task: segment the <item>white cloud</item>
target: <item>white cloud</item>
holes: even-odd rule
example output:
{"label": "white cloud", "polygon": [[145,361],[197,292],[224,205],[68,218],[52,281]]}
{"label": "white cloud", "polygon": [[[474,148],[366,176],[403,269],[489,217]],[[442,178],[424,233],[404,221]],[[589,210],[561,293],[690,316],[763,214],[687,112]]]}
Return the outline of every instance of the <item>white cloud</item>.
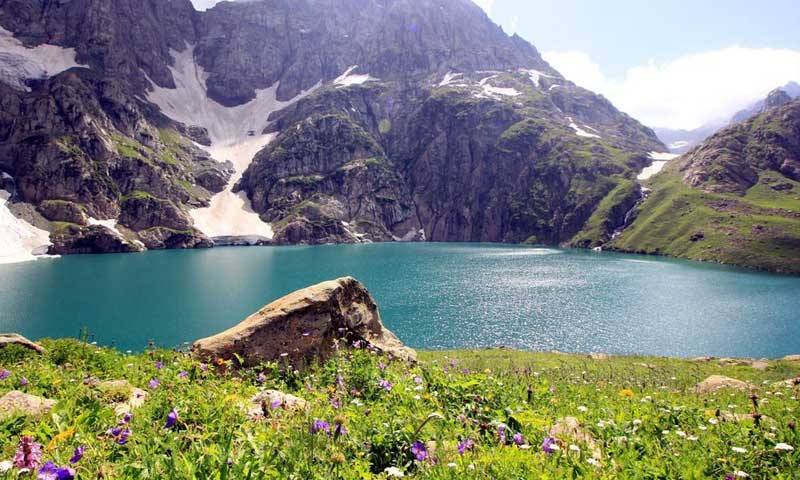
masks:
{"label": "white cloud", "polygon": [[650,126],[691,129],[712,121],[727,119],[734,113],[766,95],[769,91],[790,81],[800,81],[800,51],[773,49],[757,49],[735,46],[723,49],[687,55],[659,65],[652,61],[645,65],[629,68],[623,80],[609,79],[587,53],[576,51],[543,53],[544,58],[566,77],[579,85],[604,95],[622,110]]}
{"label": "white cloud", "polygon": [[491,12],[495,2],[495,0],[474,0],[474,2],[484,10],[485,10],[487,14],[491,14]]}

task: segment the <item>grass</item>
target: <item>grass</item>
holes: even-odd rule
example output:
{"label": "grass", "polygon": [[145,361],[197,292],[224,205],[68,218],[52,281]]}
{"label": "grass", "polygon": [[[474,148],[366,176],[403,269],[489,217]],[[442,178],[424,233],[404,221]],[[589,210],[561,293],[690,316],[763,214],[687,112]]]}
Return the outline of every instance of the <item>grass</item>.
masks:
{"label": "grass", "polygon": [[[799,388],[772,384],[800,374],[800,362],[775,361],[763,372],[744,365],[639,357],[592,360],[585,356],[500,350],[473,352],[421,352],[419,365],[410,366],[364,350],[342,351],[332,360],[301,372],[289,365],[269,364],[235,373],[227,363],[207,368],[183,353],[158,349],[133,356],[71,340],[45,340],[46,354],[41,357],[10,347],[0,351],[0,367],[11,372],[0,384],[1,394],[15,388],[59,401],[50,414],[40,419],[13,416],[0,419],[0,459],[12,459],[21,435],[30,435],[43,446],[44,459],[65,466],[76,447],[86,445],[85,455],[75,466],[78,478],[157,479],[383,479],[387,468],[396,467],[408,478],[440,479],[489,478],[503,479],[558,478],[721,479],[740,470],[753,478],[800,479],[800,452],[775,450],[777,444],[800,445],[800,433],[796,428]],[[150,394],[142,406],[133,412],[128,443],[120,446],[107,431],[124,420],[110,406],[129,392],[92,386],[98,380],[126,380]],[[309,402],[308,410],[293,412],[265,405],[266,419],[249,420],[243,407],[251,396],[269,387],[300,396]],[[548,456],[541,447],[551,425],[566,416],[577,417],[596,446],[559,434],[561,449]],[[691,387],[711,374],[722,374],[755,384],[758,400],[751,400],[746,392],[728,390],[696,395]],[[419,462],[412,451],[413,442],[427,443],[427,458]],[[311,432],[315,420],[328,421],[331,434]],[[176,425],[166,429],[167,416],[174,409],[179,416]],[[457,445],[469,439],[475,446],[460,455]],[[743,414],[742,421],[724,421],[728,413]],[[13,469],[0,478],[19,478]],[[756,423],[750,414],[756,411],[764,416]],[[157,387],[147,386],[153,378],[161,381]],[[600,459],[591,464],[594,449]],[[504,427],[505,443],[498,433]],[[23,376],[29,383],[19,388]]]}
{"label": "grass", "polygon": [[617,185],[599,204],[578,235],[571,240],[570,244],[587,248],[592,248],[603,244],[608,241],[615,227],[613,218],[623,218],[627,211],[626,206],[635,200],[639,194],[639,188],[635,181],[623,179]]}

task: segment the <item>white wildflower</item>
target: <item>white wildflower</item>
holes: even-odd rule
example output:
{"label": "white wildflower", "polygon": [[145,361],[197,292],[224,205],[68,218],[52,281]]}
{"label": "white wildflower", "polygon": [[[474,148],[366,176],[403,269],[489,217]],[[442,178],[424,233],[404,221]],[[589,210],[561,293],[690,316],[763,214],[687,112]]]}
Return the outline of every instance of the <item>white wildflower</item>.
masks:
{"label": "white wildflower", "polygon": [[775,450],[780,451],[793,451],[794,449],[795,448],[790,445],[785,443],[778,443],[774,448]]}
{"label": "white wildflower", "polygon": [[403,471],[396,467],[387,467],[384,471],[387,475],[387,477],[393,477],[398,478],[403,477],[405,476],[403,472]]}
{"label": "white wildflower", "polygon": [[747,450],[745,448],[739,447],[732,447],[732,451],[736,452],[737,453],[743,454],[747,453]]}

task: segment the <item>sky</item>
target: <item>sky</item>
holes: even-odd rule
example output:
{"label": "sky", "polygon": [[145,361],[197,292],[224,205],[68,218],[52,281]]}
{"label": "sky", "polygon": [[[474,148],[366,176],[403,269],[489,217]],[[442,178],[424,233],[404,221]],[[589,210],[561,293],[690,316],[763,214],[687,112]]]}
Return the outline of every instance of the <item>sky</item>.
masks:
{"label": "sky", "polygon": [[[535,45],[550,64],[575,83],[605,96],[620,109],[649,126],[690,129],[728,119],[739,110],[766,96],[768,92],[791,81],[800,81],[800,3],[796,0],[669,0],[657,3],[639,0],[474,0],[509,34],[516,33]],[[208,8],[219,0],[192,0],[198,9]]]}
{"label": "sky", "polygon": [[766,96],[769,91],[792,80],[800,83],[800,6],[797,0],[670,0],[656,3],[639,0],[561,0],[557,2],[538,0],[475,0],[508,33],[516,33],[535,45],[547,61],[569,79],[580,85],[604,95],[622,110],[650,126],[691,129],[706,123],[730,118],[733,113]]}

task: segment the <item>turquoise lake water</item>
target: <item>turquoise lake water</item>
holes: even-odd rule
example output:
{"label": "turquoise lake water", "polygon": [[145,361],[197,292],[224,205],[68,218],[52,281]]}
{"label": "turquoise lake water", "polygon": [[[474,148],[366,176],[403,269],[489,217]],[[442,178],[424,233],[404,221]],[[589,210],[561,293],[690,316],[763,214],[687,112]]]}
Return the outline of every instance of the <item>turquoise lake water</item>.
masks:
{"label": "turquoise lake water", "polygon": [[31,338],[77,336],[84,326],[100,344],[141,351],[150,339],[162,346],[173,347],[228,328],[271,301],[294,290],[325,280],[351,274],[366,284],[378,302],[384,322],[409,346],[425,349],[466,348],[506,346],[527,349],[578,352],[638,353],[688,357],[701,355],[771,357],[800,353],[800,278],[765,274],[693,262],[617,254],[514,246],[467,244],[377,244],[302,247],[222,248],[207,250],[150,252],[142,254],[77,256],[13,265],[0,265],[0,331],[18,332]]}

